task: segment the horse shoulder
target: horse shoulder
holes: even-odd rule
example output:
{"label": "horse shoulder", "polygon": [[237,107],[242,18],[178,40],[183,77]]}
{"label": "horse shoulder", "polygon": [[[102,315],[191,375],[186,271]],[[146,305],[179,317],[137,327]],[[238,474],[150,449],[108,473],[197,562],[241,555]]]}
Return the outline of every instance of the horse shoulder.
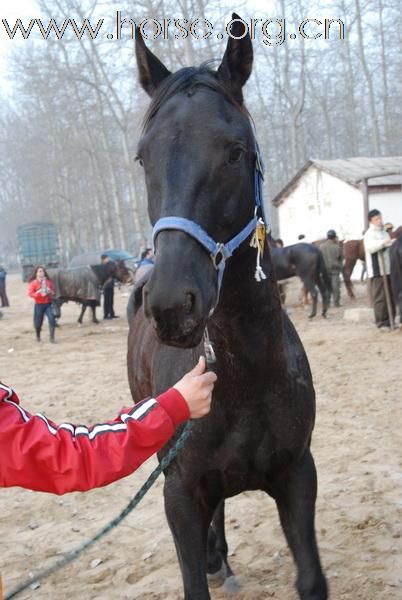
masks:
{"label": "horse shoulder", "polygon": [[131,394],[134,402],[138,402],[144,397],[152,395],[153,391],[152,378],[152,369],[155,353],[157,349],[157,343],[156,336],[152,336],[151,328],[144,314],[142,307],[133,316],[130,322],[130,327],[128,337],[127,361],[128,377]]}

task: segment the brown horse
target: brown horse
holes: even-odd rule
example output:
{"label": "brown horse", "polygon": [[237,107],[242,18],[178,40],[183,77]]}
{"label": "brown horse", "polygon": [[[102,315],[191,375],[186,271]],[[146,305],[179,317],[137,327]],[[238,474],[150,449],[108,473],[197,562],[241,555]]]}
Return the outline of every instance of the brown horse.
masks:
{"label": "brown horse", "polygon": [[[363,239],[358,240],[350,240],[343,243],[343,248],[344,264],[342,273],[344,281],[349,297],[353,299],[355,298],[351,276],[357,260],[361,260],[365,264],[365,255]],[[392,239],[397,239],[402,233],[402,226],[399,226],[397,229],[388,231]]]}
{"label": "brown horse", "polygon": [[363,240],[360,240],[350,240],[343,243],[343,253],[344,261],[342,273],[346,289],[350,298],[354,299],[355,297],[353,289],[353,285],[351,279],[351,275],[358,259],[365,263],[365,256]]}
{"label": "brown horse", "polygon": [[398,239],[399,237],[402,233],[402,226],[399,226],[395,229],[391,229],[387,230],[389,234],[392,239]]}

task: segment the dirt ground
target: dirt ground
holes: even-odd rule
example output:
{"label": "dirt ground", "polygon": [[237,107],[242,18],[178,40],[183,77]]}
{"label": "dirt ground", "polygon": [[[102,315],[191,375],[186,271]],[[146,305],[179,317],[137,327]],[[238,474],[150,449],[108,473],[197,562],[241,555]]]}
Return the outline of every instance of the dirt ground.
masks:
{"label": "dirt ground", "polygon": [[[358,300],[353,304],[343,295],[343,308],[330,310],[328,319],[308,321],[306,309],[295,305],[300,284],[291,284],[289,307],[294,322],[305,345],[313,371],[317,396],[317,422],[312,445],[319,477],[316,525],[321,557],[333,599],[395,600],[402,598],[402,332],[380,334],[368,315],[358,322],[344,320],[344,310],[367,305],[364,285],[357,285]],[[33,306],[19,275],[8,276],[8,292],[11,305],[0,321],[0,379],[16,389],[26,409],[44,413],[53,420],[88,423],[110,418],[122,407],[131,404],[126,372],[127,323],[124,317],[128,290],[116,291],[115,308],[121,318],[94,326],[86,315],[83,327],[77,326],[78,308],[74,303],[64,307],[56,345],[50,345],[45,334],[42,344],[35,343],[32,322]],[[22,593],[20,598],[40,600],[79,598],[83,600],[176,600],[182,597],[181,581],[172,540],[164,515],[162,495],[163,482],[161,477],[135,511],[115,530],[70,565],[41,582],[40,588]],[[64,553],[88,539],[124,508],[157,463],[154,457],[131,477],[102,489],[59,497],[15,488],[0,490],[0,569],[6,594],[31,573],[50,565]],[[232,564],[241,586],[238,600],[257,600],[273,597],[280,600],[295,600],[295,569],[280,528],[274,502],[262,493],[250,492],[227,501],[227,528]],[[212,599],[221,600],[227,597],[222,590],[213,589]]]}

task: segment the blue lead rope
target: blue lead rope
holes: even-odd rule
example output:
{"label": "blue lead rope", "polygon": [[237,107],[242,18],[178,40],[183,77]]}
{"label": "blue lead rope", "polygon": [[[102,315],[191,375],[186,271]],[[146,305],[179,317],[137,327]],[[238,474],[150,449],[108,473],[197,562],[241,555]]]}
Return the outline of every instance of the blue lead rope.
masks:
{"label": "blue lead rope", "polygon": [[120,514],[95,534],[92,538],[88,540],[80,546],[67,553],[64,557],[49,567],[37,573],[37,574],[23,582],[4,596],[4,600],[11,600],[30,587],[41,580],[70,563],[113,529],[136,507],[159,476],[168,466],[174,459],[179,451],[184,446],[186,441],[190,434],[193,423],[190,419],[185,425],[176,443],[161,460],[158,466],[152,472],[144,484],[127,505]]}

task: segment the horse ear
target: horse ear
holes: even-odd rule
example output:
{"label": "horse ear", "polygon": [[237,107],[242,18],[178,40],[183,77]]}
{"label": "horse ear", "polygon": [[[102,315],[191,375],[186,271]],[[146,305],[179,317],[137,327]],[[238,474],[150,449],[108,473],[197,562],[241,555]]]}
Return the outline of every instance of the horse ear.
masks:
{"label": "horse ear", "polygon": [[245,83],[251,74],[253,59],[253,54],[252,43],[247,28],[247,33],[244,37],[240,37],[245,33],[246,24],[236,13],[232,13],[232,21],[231,32],[234,37],[229,37],[227,47],[220,66],[217,72],[218,78],[225,86],[229,88],[237,100],[241,103],[243,102],[242,88]]}
{"label": "horse ear", "polygon": [[140,29],[136,26],[135,45],[136,56],[139,73],[139,78],[141,85],[148,95],[152,97],[156,89],[163,80],[171,74],[171,73],[163,64],[146,46],[142,37]]}

